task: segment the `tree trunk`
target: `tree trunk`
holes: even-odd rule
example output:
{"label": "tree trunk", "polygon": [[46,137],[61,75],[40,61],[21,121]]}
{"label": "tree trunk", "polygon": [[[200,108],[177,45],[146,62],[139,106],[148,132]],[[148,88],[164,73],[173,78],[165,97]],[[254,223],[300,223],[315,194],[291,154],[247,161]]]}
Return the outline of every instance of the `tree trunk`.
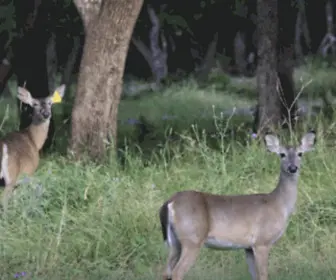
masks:
{"label": "tree trunk", "polygon": [[257,115],[255,125],[257,125],[259,133],[263,133],[274,126],[278,126],[281,120],[281,104],[280,97],[277,90],[277,39],[278,29],[277,0],[258,0],[257,5],[258,23],[257,21],[258,43],[258,55],[257,78],[257,86],[259,95]]}
{"label": "tree trunk", "polygon": [[197,79],[199,83],[203,83],[207,81],[208,78],[210,73],[216,62],[216,57],[218,38],[218,32],[216,32],[213,38],[208,47],[205,55],[199,69],[196,73]]}
{"label": "tree trunk", "polygon": [[292,0],[282,0],[278,2],[279,17],[278,40],[278,75],[281,87],[280,89],[281,103],[281,111],[283,123],[283,127],[287,127],[291,128],[295,125],[295,121],[297,112],[297,107],[295,86],[293,77],[294,67],[294,51],[296,26],[295,25],[298,13],[298,9],[297,5],[293,5]]}
{"label": "tree trunk", "polygon": [[86,150],[91,159],[101,159],[106,155],[107,143],[111,140],[113,145],[116,145],[117,133],[117,122],[118,106],[122,89],[122,81],[126,58],[133,29],[144,0],[125,0],[121,1],[117,0],[100,1],[75,0],[75,3],[83,19],[86,33],[86,37],[81,64],[75,101],[72,116],[72,127],[71,152],[79,159]]}
{"label": "tree trunk", "polygon": [[46,61],[48,77],[49,92],[53,92],[53,91],[56,87],[57,70],[58,64],[56,50],[56,36],[55,34],[51,34],[49,41],[47,45],[46,54]]}
{"label": "tree trunk", "polygon": [[[72,76],[77,57],[78,57],[79,52],[80,48],[80,37],[78,36],[74,36],[73,39],[73,45],[71,53],[68,56],[67,62],[66,62],[61,79],[61,83],[59,84],[65,84],[66,86],[66,91],[69,91],[73,79]],[[65,94],[64,99],[63,97],[64,102],[63,113],[63,120],[67,120],[67,121],[71,119],[71,109],[67,106],[71,105],[72,101],[72,96],[69,94]]]}

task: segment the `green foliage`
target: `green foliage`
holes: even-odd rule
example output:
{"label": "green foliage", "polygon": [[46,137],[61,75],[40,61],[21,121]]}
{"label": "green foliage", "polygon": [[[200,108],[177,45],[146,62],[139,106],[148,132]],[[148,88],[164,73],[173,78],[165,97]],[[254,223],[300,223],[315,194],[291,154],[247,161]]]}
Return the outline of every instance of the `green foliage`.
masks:
{"label": "green foliage", "polygon": [[[244,96],[244,91],[230,92],[241,88],[253,90],[252,81],[232,80],[228,83],[229,90],[217,90],[211,87],[199,89],[193,81],[187,81],[180,85],[172,86],[159,95],[149,95],[137,100],[123,100],[120,105],[119,126],[120,138],[131,138],[135,130],[133,126],[124,124],[123,121],[144,115],[155,128],[155,136],[159,138],[161,145],[151,145],[151,138],[145,140],[149,148],[157,147],[145,166],[142,152],[133,153],[131,141],[125,156],[125,168],[118,167],[112,158],[110,165],[100,166],[73,162],[71,159],[55,154],[44,158],[32,182],[18,188],[13,196],[7,218],[0,219],[1,241],[0,267],[3,279],[12,279],[15,273],[23,271],[27,273],[27,279],[158,279],[166,261],[167,252],[162,241],[158,217],[158,208],[173,192],[186,189],[193,189],[225,194],[268,192],[274,188],[279,170],[279,160],[275,155],[267,153],[264,147],[250,139],[246,128],[239,129],[242,137],[233,141],[229,132],[241,125],[241,118],[221,116],[221,111],[230,107],[251,105],[251,98]],[[297,207],[286,233],[271,252],[270,265],[270,278],[279,280],[298,279],[334,279],[336,275],[333,261],[336,248],[335,220],[336,214],[334,201],[336,168],[336,161],[334,157],[335,122],[328,123],[319,117],[309,123],[304,123],[299,130],[300,134],[310,126],[317,127],[318,137],[316,150],[305,155],[299,186],[299,197]],[[249,279],[243,251],[216,251],[203,249],[195,267],[190,272],[188,279]],[[16,127],[15,101],[0,100],[0,121],[9,105],[9,115],[0,129],[1,134]],[[181,141],[168,141],[165,137],[169,128],[174,128],[181,136]],[[209,131],[217,132],[217,149],[213,149],[208,145]],[[61,127],[62,110],[56,109],[56,126]],[[175,119],[163,121],[162,114],[176,115]],[[58,143],[65,143],[64,134],[57,132]],[[314,80],[310,86],[316,87],[322,82]],[[295,74],[303,73],[303,68]],[[321,72],[317,77],[325,76]]]}
{"label": "green foliage", "polygon": [[185,31],[186,31],[191,34],[193,34],[187,23],[187,22],[182,16],[174,14],[166,13],[167,12],[162,12],[159,14],[159,18],[161,22],[168,25],[173,27],[175,30],[182,29]]}
{"label": "green foliage", "polygon": [[247,18],[248,12],[248,10],[246,0],[236,0],[234,4],[233,11],[233,13],[240,17]]}

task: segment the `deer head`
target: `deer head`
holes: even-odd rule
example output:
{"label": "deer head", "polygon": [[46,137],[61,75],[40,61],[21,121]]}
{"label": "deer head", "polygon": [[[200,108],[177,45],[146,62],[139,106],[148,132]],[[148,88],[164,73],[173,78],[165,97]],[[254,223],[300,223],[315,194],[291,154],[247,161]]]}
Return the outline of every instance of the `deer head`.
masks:
{"label": "deer head", "polygon": [[299,171],[302,157],[303,153],[310,151],[314,148],[316,134],[313,130],[302,137],[301,141],[301,145],[296,147],[290,146],[285,147],[281,145],[279,140],[277,136],[271,135],[266,135],[265,138],[266,145],[268,150],[279,155],[281,159],[281,170],[287,173],[291,174],[295,174]]}
{"label": "deer head", "polygon": [[65,85],[62,85],[55,89],[55,90],[52,94],[45,98],[33,98],[30,92],[26,89],[22,87],[18,87],[18,97],[20,101],[32,107],[33,109],[32,123],[36,125],[44,122],[50,119],[51,115],[51,108],[54,103],[60,103],[64,95],[65,89]]}

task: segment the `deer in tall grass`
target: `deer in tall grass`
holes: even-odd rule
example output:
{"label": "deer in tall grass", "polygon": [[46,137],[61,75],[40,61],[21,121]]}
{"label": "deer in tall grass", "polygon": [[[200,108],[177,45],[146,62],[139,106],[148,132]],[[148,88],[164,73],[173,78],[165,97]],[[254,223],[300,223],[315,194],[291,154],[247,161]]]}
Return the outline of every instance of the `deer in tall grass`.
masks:
{"label": "deer in tall grass", "polygon": [[8,199],[16,185],[17,185],[19,176],[24,175],[30,176],[37,170],[39,163],[39,152],[43,146],[47,138],[51,115],[52,115],[52,104],[61,102],[61,101],[65,91],[65,85],[61,85],[49,96],[45,98],[33,98],[30,92],[26,89],[22,87],[18,87],[18,99],[33,108],[32,118],[32,122],[27,128],[9,133],[0,139],[0,155],[1,163],[0,186],[5,188],[2,195],[2,206],[6,211],[7,207]]}
{"label": "deer in tall grass", "polygon": [[160,207],[160,219],[163,237],[169,248],[169,254],[167,264],[164,273],[164,280],[182,280],[191,267],[195,262],[202,246],[218,249],[244,249],[250,274],[253,280],[268,280],[268,262],[270,250],[274,244],[284,233],[287,227],[288,221],[294,209],[297,198],[297,188],[302,154],[313,149],[315,142],[315,134],[312,130],[302,138],[300,146],[281,146],[278,137],[269,134],[265,136],[266,147],[269,151],[277,154],[281,161],[279,180],[274,190],[269,193],[263,193],[239,195],[218,195],[190,190],[177,192]]}

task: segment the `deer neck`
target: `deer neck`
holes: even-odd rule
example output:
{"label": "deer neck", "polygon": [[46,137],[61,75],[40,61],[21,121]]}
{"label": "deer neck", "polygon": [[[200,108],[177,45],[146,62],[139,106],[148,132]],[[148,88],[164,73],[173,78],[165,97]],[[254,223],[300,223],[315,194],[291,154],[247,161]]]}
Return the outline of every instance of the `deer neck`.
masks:
{"label": "deer neck", "polygon": [[275,199],[276,200],[283,206],[285,214],[288,217],[294,210],[297,199],[297,186],[298,182],[299,174],[298,172],[294,174],[290,174],[284,171],[281,171],[279,179],[277,186],[271,194]]}
{"label": "deer neck", "polygon": [[34,123],[33,123],[27,128],[28,132],[29,135],[37,149],[40,150],[43,146],[47,138],[49,129],[50,119],[38,124]]}

